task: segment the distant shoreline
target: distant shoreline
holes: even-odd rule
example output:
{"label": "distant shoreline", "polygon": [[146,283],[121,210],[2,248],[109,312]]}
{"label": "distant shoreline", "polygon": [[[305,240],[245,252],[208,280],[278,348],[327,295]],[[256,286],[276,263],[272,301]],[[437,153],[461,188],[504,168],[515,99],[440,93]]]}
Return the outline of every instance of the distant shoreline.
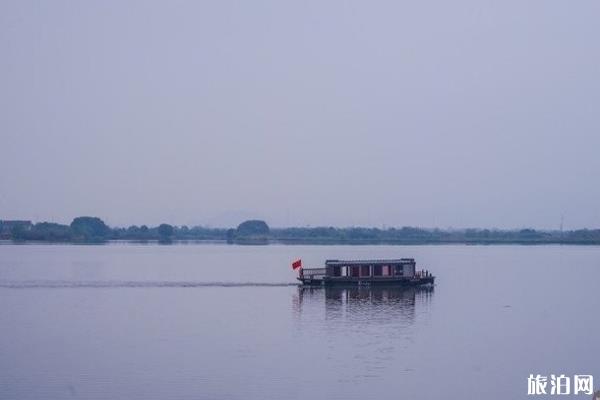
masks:
{"label": "distant shoreline", "polygon": [[110,227],[97,217],[82,216],[75,218],[69,226],[50,222],[33,223],[27,220],[0,220],[0,240],[6,239],[18,243],[105,243],[113,241],[125,241],[129,243],[149,243],[168,244],[177,242],[182,243],[224,243],[244,245],[267,245],[271,244],[290,245],[434,245],[438,244],[495,245],[509,244],[526,245],[559,244],[586,245],[600,245],[600,229],[556,230],[537,230],[529,228],[510,230],[471,228],[463,229],[432,229],[406,226],[383,229],[371,227],[302,227],[270,228],[264,220],[246,220],[234,228],[212,228],[200,226],[175,226],[163,223],[158,226],[148,226]]}
{"label": "distant shoreline", "polygon": [[212,244],[246,246],[269,246],[273,245],[288,246],[300,246],[304,245],[319,246],[375,246],[379,245],[386,246],[435,246],[454,245],[477,246],[495,246],[508,245],[531,246],[556,245],[575,246],[600,246],[600,241],[483,241],[334,241],[270,240],[264,242],[240,241],[230,242],[226,240],[194,239],[179,239],[167,241],[155,240],[112,239],[103,241],[64,241],[42,240],[22,240],[0,239],[0,245],[80,245],[88,245],[96,246],[122,244],[133,245],[137,244],[142,245],[156,245],[160,246],[179,245],[207,245]]}

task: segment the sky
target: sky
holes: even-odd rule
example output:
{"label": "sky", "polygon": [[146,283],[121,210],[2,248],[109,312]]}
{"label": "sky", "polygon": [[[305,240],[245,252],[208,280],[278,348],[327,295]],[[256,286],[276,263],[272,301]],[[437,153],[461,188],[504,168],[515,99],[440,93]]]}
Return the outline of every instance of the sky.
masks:
{"label": "sky", "polygon": [[79,215],[97,215],[113,226],[167,223],[229,227],[249,218],[265,219],[271,226],[393,226],[523,228],[558,229],[563,217],[565,228],[600,228],[600,1],[585,0],[573,2],[548,0],[300,1],[41,1],[0,1],[0,219],[68,222]]}

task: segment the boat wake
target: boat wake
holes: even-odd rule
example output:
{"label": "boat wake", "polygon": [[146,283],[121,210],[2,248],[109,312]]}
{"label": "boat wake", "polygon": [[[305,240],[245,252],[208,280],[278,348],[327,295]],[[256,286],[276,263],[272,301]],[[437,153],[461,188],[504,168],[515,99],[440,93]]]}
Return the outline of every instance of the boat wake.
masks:
{"label": "boat wake", "polygon": [[214,287],[277,287],[298,286],[298,283],[274,282],[210,282],[188,281],[0,281],[0,288],[22,289],[35,288],[191,288]]}

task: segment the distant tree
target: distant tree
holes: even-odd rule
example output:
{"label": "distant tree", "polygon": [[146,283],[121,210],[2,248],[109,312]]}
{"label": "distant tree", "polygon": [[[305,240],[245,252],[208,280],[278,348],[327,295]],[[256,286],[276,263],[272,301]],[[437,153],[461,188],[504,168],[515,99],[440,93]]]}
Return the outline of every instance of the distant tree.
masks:
{"label": "distant tree", "polygon": [[105,240],[109,235],[111,231],[109,227],[99,218],[95,217],[84,216],[78,217],[73,220],[70,225],[71,230],[75,239],[90,241],[101,240]]}
{"label": "distant tree", "polygon": [[168,224],[161,224],[158,228],[158,233],[162,240],[163,239],[169,239],[173,236],[174,232],[174,227]]}
{"label": "distant tree", "polygon": [[469,228],[465,230],[465,234],[464,232],[466,238],[475,238],[478,236],[479,232],[477,229],[471,228]]}
{"label": "distant tree", "polygon": [[532,229],[523,229],[519,231],[518,235],[518,239],[530,240],[539,238],[541,236],[540,235],[536,230]]}
{"label": "distant tree", "polygon": [[46,222],[42,222],[34,225],[29,234],[33,236],[33,240],[63,241],[67,241],[71,239],[71,229],[69,226],[55,223]]}
{"label": "distant tree", "polygon": [[25,228],[21,225],[16,225],[11,228],[10,232],[11,234],[11,238],[14,240],[26,240],[28,239],[27,234],[28,233]]}
{"label": "distant tree", "polygon": [[226,233],[226,237],[227,243],[233,243],[235,238],[236,232],[236,230],[234,229],[228,229]]}
{"label": "distant tree", "polygon": [[237,227],[236,234],[237,236],[256,237],[265,237],[269,235],[270,231],[269,227],[265,221],[259,220],[250,220],[243,222]]}

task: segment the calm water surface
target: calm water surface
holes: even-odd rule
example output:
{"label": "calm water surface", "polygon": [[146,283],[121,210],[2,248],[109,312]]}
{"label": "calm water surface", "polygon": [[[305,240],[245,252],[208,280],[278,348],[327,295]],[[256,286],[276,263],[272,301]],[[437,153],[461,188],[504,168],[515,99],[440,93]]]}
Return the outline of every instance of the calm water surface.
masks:
{"label": "calm water surface", "polygon": [[[534,246],[282,246],[175,245],[171,246],[117,244],[101,246],[35,245],[0,245],[0,399],[434,399],[504,399],[526,398],[528,374],[593,374],[600,388],[600,247]],[[411,257],[438,276],[434,290],[346,290],[302,289],[295,286],[290,262],[299,256],[306,266],[320,266],[326,258],[388,258]]]}

